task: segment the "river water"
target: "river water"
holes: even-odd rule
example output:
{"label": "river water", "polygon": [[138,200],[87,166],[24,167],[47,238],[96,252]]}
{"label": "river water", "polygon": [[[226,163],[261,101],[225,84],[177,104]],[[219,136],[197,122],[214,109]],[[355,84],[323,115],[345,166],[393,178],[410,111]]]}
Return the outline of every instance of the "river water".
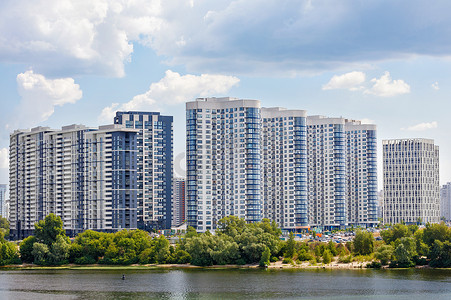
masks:
{"label": "river water", "polygon": [[[451,300],[451,270],[421,270],[417,269],[403,270],[253,270],[246,269],[208,270],[203,269],[189,270],[139,270],[0,270],[0,299],[300,299],[424,299],[428,300],[439,299]],[[121,280],[124,274],[126,280]]]}

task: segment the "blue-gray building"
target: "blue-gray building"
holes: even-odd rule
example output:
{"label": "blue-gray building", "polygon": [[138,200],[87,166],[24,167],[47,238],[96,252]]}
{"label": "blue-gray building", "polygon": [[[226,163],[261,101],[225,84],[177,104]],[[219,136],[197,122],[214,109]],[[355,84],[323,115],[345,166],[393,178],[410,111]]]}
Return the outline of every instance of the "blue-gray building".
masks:
{"label": "blue-gray building", "polygon": [[173,116],[163,116],[158,112],[149,112],[129,111],[127,112],[117,112],[114,120],[114,124],[121,124],[128,128],[132,128],[138,130],[137,141],[137,215],[138,218],[137,225],[139,229],[147,230],[154,229],[171,229],[172,214],[173,162]]}

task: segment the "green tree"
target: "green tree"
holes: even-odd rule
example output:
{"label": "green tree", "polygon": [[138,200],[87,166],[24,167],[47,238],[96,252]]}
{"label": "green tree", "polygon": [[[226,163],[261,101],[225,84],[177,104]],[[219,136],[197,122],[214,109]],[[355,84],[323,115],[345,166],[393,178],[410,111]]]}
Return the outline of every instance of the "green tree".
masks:
{"label": "green tree", "polygon": [[49,256],[49,263],[54,264],[61,264],[68,263],[69,253],[69,251],[71,247],[70,241],[68,237],[60,235],[56,236],[56,241],[52,243],[48,256]]}
{"label": "green tree", "polygon": [[381,235],[383,239],[386,244],[389,244],[403,237],[409,237],[412,235],[411,232],[407,226],[403,224],[395,224],[392,228],[381,231]]}
{"label": "green tree", "polygon": [[60,217],[52,213],[46,216],[44,220],[41,220],[35,223],[35,235],[38,242],[45,244],[49,246],[56,241],[58,235],[62,235],[60,236],[65,236],[65,231],[63,228],[63,223]]}
{"label": "green tree", "polygon": [[20,263],[20,261],[16,244],[12,242],[8,242],[4,241],[6,242],[0,243],[0,265],[7,265]]}
{"label": "green tree", "polygon": [[10,225],[8,220],[7,219],[0,216],[0,231],[2,231],[4,235],[5,236],[9,236],[10,230]]}
{"label": "green tree", "polygon": [[219,220],[217,224],[217,232],[223,234],[233,237],[237,236],[235,235],[241,234],[246,227],[246,223],[244,219],[234,216],[229,216]]}
{"label": "green tree", "polygon": [[387,265],[390,261],[392,259],[393,253],[393,247],[390,245],[382,245],[376,250],[375,255],[376,259],[379,259],[382,265]]}
{"label": "green tree", "polygon": [[262,253],[259,263],[260,267],[265,267],[269,265],[270,263],[270,258],[271,254],[269,248],[267,247],[265,247],[265,249]]}
{"label": "green tree", "polygon": [[373,235],[369,232],[360,230],[358,230],[353,241],[353,247],[354,253],[355,253],[359,255],[367,255],[373,253],[374,247],[374,239]]}
{"label": "green tree", "polygon": [[22,261],[27,263],[31,263],[34,261],[34,257],[32,253],[33,249],[33,244],[37,241],[35,236],[29,236],[22,241],[19,246],[20,248],[20,257]]}
{"label": "green tree", "polygon": [[331,262],[332,256],[332,255],[329,249],[326,249],[323,253],[322,259],[323,257],[323,263],[325,264],[329,264]]}
{"label": "green tree", "polygon": [[426,224],[426,228],[423,231],[423,242],[430,247],[434,244],[435,240],[442,241],[440,242],[449,241],[451,242],[451,228],[448,228],[444,222],[439,223],[441,224]]}
{"label": "green tree", "polygon": [[410,237],[404,237],[402,238],[397,240],[396,245],[394,252],[395,261],[397,266],[400,267],[410,267],[414,265],[413,260],[415,256],[417,256],[416,248],[416,244],[414,238]]}
{"label": "green tree", "polygon": [[295,250],[296,243],[294,239],[294,235],[293,232],[290,232],[288,241],[287,241],[285,249],[284,257],[288,258],[292,258],[294,254],[296,249]]}
{"label": "green tree", "polygon": [[431,257],[430,266],[434,267],[449,268],[451,267],[451,242],[447,241],[442,242],[438,240],[435,240],[431,248],[430,259]]}
{"label": "green tree", "polygon": [[35,264],[44,265],[48,263],[48,257],[49,249],[47,245],[42,243],[36,242],[33,245],[33,249],[32,254],[34,258],[34,262]]}
{"label": "green tree", "polygon": [[213,264],[213,260],[210,255],[211,244],[212,242],[212,238],[203,234],[192,238],[186,243],[186,251],[190,254],[191,258],[191,264],[201,266],[208,266]]}

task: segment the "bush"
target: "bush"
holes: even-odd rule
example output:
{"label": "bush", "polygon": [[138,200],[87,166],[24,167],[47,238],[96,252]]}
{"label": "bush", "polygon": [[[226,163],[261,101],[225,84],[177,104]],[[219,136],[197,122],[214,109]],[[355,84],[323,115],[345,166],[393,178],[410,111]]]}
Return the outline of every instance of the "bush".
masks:
{"label": "bush", "polygon": [[272,262],[276,262],[280,260],[276,257],[274,256],[272,256],[270,261]]}
{"label": "bush", "polygon": [[77,264],[84,265],[91,264],[95,264],[96,262],[97,261],[93,258],[89,256],[83,256],[78,258],[77,258],[73,261]]}
{"label": "bush", "polygon": [[284,258],[282,262],[284,264],[292,264],[294,263],[292,258],[286,257],[288,258]]}
{"label": "bush", "polygon": [[329,249],[328,249],[324,251],[322,258],[323,258],[323,262],[324,264],[328,264],[330,263],[332,259],[332,255]]}
{"label": "bush", "polygon": [[382,267],[381,263],[377,262],[378,261],[374,261],[372,262],[367,264],[366,267],[367,268],[376,268],[378,269]]}
{"label": "bush", "polygon": [[343,256],[339,256],[338,262],[343,263],[350,263],[352,260],[352,255],[341,255]]}

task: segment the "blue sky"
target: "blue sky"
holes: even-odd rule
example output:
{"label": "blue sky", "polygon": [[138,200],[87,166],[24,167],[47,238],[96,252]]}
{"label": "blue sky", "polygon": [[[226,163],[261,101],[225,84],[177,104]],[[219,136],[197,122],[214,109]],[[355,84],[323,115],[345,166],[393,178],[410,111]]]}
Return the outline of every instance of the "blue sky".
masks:
{"label": "blue sky", "polygon": [[[185,0],[77,0],[5,0],[0,2],[0,88],[1,92],[0,182],[8,182],[8,156],[9,134],[13,129],[46,126],[55,128],[74,123],[95,126],[111,123],[115,110],[157,110],[174,116],[174,156],[184,152],[185,137],[184,128],[185,102],[200,96],[227,96],[261,100],[263,106],[280,106],[296,109],[306,109],[309,115],[319,114],[334,117],[341,116],[377,124],[379,149],[382,139],[418,137],[431,138],[440,146],[440,180],[442,184],[451,180],[451,36],[450,1],[316,0],[259,0]],[[382,176],[379,171],[380,190]]]}

